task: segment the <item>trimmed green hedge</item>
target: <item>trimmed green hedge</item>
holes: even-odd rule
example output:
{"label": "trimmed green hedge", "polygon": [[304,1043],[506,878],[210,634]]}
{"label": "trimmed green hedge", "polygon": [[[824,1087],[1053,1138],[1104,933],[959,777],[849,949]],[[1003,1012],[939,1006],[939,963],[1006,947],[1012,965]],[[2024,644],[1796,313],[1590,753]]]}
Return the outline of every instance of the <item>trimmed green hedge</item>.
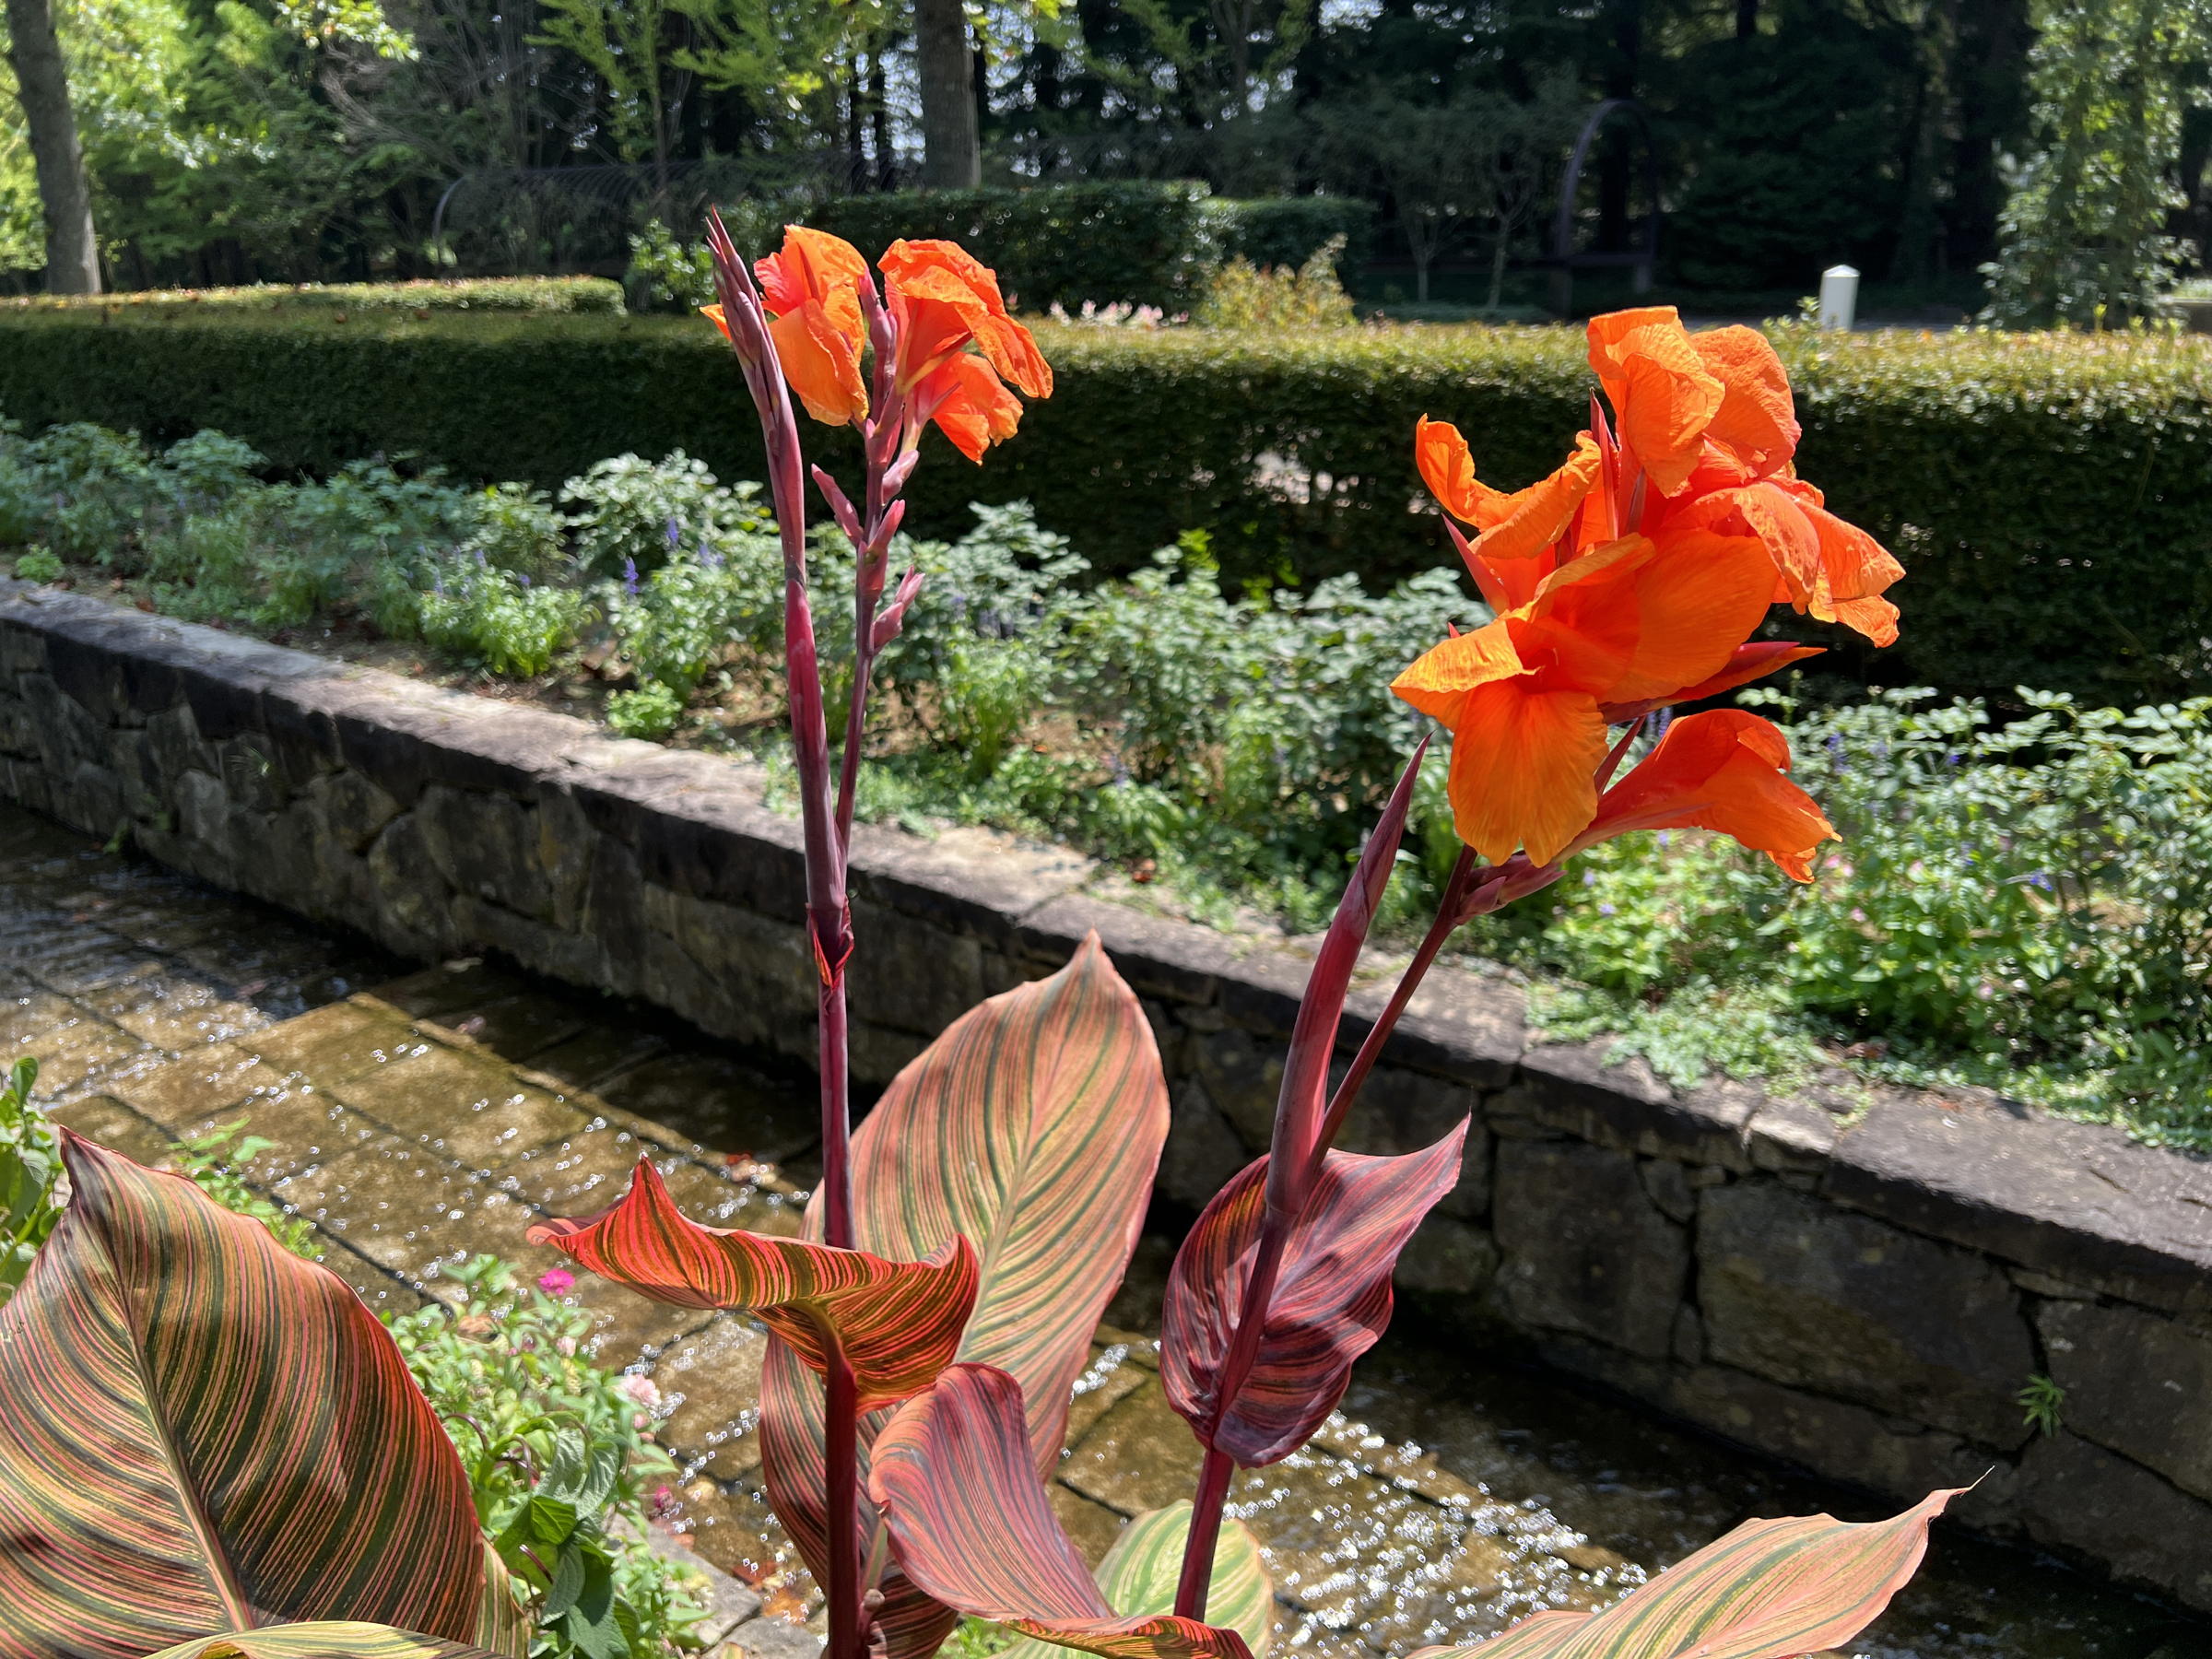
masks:
{"label": "trimmed green hedge", "polygon": [[[1211,197],[1203,184],[1186,182],[1112,182],[1007,189],[886,193],[834,198],[806,210],[803,221],[871,250],[900,238],[945,237],[960,242],[998,272],[1003,285],[1028,310],[1041,312],[1056,302],[1074,312],[1085,301],[1151,304],[1173,312],[1192,310],[1203,296],[1208,277],[1229,257],[1241,255],[1259,265],[1299,265],[1334,235],[1347,239],[1341,270],[1363,261],[1371,237],[1373,210],[1365,201],[1319,196],[1241,199]],[[765,221],[756,228],[756,240],[770,234]]]}
{"label": "trimmed green hedge", "polygon": [[[1838,511],[1881,536],[1906,563],[1904,641],[1872,656],[1843,642],[1832,665],[1877,679],[2003,696],[2027,683],[2124,704],[2212,688],[2212,340],[2041,335],[1824,336],[1790,328],[1782,335],[1806,429],[1801,462]],[[1554,465],[1586,417],[1589,381],[1578,330],[1371,327],[1300,337],[1074,327],[1041,332],[1059,392],[1029,410],[1022,433],[974,469],[936,441],[910,490],[918,530],[958,531],[969,501],[1029,500],[1098,565],[1127,570],[1186,528],[1205,528],[1231,579],[1359,572],[1376,587],[1452,558],[1439,524],[1423,508],[1409,453],[1413,420],[1424,413],[1459,423],[1487,479],[1516,486]],[[323,470],[377,451],[418,453],[470,477],[557,483],[610,454],[687,449],[728,477],[759,476],[758,429],[724,347],[691,320],[606,316],[294,315],[0,310],[0,411],[34,425],[84,418],[167,440],[209,426],[248,440],[284,465]],[[818,429],[811,436],[833,465],[850,465],[850,442]]]}
{"label": "trimmed green hedge", "polygon": [[0,309],[37,311],[129,308],[159,311],[201,309],[260,312],[288,310],[523,312],[547,313],[620,312],[625,309],[622,285],[605,278],[587,276],[527,276],[377,283],[271,285],[190,289],[141,290],[94,296],[32,296],[0,299]]}

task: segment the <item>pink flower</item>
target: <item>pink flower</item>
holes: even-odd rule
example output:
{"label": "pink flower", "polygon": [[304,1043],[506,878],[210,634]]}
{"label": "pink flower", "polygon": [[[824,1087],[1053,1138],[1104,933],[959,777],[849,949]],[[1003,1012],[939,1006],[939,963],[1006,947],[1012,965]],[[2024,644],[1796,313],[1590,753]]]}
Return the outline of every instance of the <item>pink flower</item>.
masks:
{"label": "pink flower", "polygon": [[572,1289],[576,1281],[573,1275],[565,1269],[557,1266],[548,1269],[539,1276],[536,1281],[537,1288],[547,1294],[556,1296],[563,1295]]}

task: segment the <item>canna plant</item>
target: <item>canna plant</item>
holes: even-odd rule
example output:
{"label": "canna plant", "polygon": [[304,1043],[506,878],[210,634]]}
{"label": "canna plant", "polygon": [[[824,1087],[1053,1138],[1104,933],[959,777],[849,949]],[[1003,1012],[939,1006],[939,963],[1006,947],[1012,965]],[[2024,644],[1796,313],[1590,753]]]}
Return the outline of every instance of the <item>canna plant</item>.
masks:
{"label": "canna plant", "polygon": [[[1787,775],[1787,743],[1768,723],[1725,709],[1676,719],[1623,774],[1652,715],[1739,687],[1813,653],[1752,638],[1775,603],[1888,641],[1897,562],[1794,475],[1797,424],[1782,364],[1751,329],[1689,335],[1670,309],[1622,312],[1591,324],[1591,359],[1606,398],[1559,473],[1512,494],[1482,485],[1455,429],[1424,420],[1416,456],[1494,618],[1427,652],[1393,687],[1453,734],[1449,794],[1464,846],[1432,924],[1340,1083],[1328,1084],[1348,986],[1394,862],[1427,743],[1415,752],[1378,819],[1316,957],[1290,1041],[1271,1147],[1204,1209],[1174,1262],[1163,1312],[1162,1385],[1205,1450],[1193,1500],[1136,1519],[1095,1575],[1057,1524],[1044,1489],[1093,1327],[1126,1266],[1167,1130],[1166,1090],[1147,1020],[1093,935],[1061,971],[970,1010],[903,1072],[857,1130],[850,1119],[844,994],[854,949],[846,867],[872,668],[920,586],[913,571],[891,587],[887,557],[924,429],[933,423],[971,461],[1017,431],[1024,396],[1050,396],[1053,374],[985,268],[950,242],[896,242],[873,271],[851,244],[799,227],[749,269],[716,219],[709,233],[718,303],[705,309],[731,345],[760,418],[785,568],[785,652],[818,1000],[823,1171],[799,1241],[706,1229],[681,1217],[648,1163],[617,1206],[532,1231],[616,1283],[675,1304],[750,1311],[769,1327],[760,1441],[771,1500],[824,1591],[830,1659],[929,1659],[964,1613],[1005,1625],[1022,1640],[1126,1659],[1253,1659],[1267,1643],[1269,1594],[1253,1538],[1223,1512],[1233,1472],[1279,1461],[1314,1433],[1390,1318],[1394,1263],[1423,1216],[1455,1183],[1466,1124],[1422,1152],[1367,1158],[1334,1143],[1399,1017],[1453,931],[1556,881],[1573,854],[1617,834],[1678,826],[1728,833],[1803,881],[1831,827]],[[1800,1656],[1855,1635],[1917,1567],[1942,1491],[1887,1523],[1850,1525],[1824,1517],[1749,1522],[1602,1613],[1539,1614],[1482,1648],[1502,1659]],[[808,594],[806,482],[810,476],[854,557],[853,672],[834,763]],[[794,398],[817,420],[856,429],[865,459],[856,493],[804,462]]]}
{"label": "canna plant", "polygon": [[390,1338],[342,1280],[286,1250],[261,1223],[221,1209],[185,1177],[149,1171],[64,1130],[59,1144],[71,1196],[0,1321],[0,1657],[17,1659],[491,1659],[525,1651],[522,1604],[483,1538],[459,1459]]}

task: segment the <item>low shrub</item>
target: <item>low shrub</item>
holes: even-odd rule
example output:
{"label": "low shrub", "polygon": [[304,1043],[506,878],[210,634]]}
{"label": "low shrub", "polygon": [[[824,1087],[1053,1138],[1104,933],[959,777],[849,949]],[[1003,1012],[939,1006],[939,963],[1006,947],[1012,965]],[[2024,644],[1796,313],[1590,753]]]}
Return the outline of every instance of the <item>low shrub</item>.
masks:
{"label": "low shrub", "polygon": [[[461,1455],[487,1535],[514,1578],[530,1588],[540,1610],[531,1659],[588,1659],[606,1653],[659,1656],[699,1644],[688,1634],[706,1614],[695,1576],[653,1554],[643,1543],[657,1500],[678,1471],[653,1437],[667,1407],[649,1378],[610,1373],[588,1357],[594,1319],[558,1297],[574,1281],[559,1268],[527,1287],[510,1265],[481,1254],[441,1271],[460,1290],[456,1306],[433,1303],[386,1321],[401,1353]],[[546,1611],[556,1581],[567,1590],[556,1614]],[[612,1623],[625,1646],[610,1642],[604,1626]]]}
{"label": "low shrub", "polygon": [[1181,182],[1104,182],[1018,189],[908,191],[833,198],[806,210],[802,222],[845,238],[873,254],[897,239],[943,238],[956,241],[997,272],[1002,288],[1026,310],[1040,312],[1053,303],[1074,308],[1087,300],[1156,305],[1170,311],[1189,310],[1221,258],[1207,192],[1203,184]]}
{"label": "low shrub", "polygon": [[[1911,616],[1900,643],[1877,660],[1842,645],[1823,668],[2002,699],[2021,682],[2070,691],[2095,704],[2152,701],[2212,686],[2212,524],[2196,507],[2212,488],[2212,339],[2159,336],[1824,335],[1790,326],[1776,331],[1807,431],[1803,449],[1837,510],[1892,545],[1910,569]],[[1374,591],[1437,563],[1436,524],[1423,513],[1406,433],[1420,414],[1453,418],[1467,433],[1485,478],[1513,486],[1542,476],[1557,459],[1529,437],[1584,419],[1585,373],[1580,333],[1556,329],[1370,328],[1298,334],[1067,327],[1045,338],[1058,389],[1025,411],[1023,437],[981,472],[950,463],[923,466],[908,492],[918,534],[959,535],[971,502],[1033,501],[1041,524],[1078,533],[1100,572],[1134,570],[1188,526],[1210,527],[1212,553],[1231,580],[1315,581],[1349,570]],[[608,455],[683,449],[724,477],[759,476],[758,429],[719,341],[700,323],[641,317],[364,317],[341,328],[310,315],[205,314],[181,319],[0,310],[0,406],[37,425],[90,419],[170,440],[207,425],[236,434],[284,467],[332,473],[361,454],[408,450],[475,478],[512,478],[551,489]],[[828,465],[849,472],[853,451],[829,433]],[[0,520],[19,500],[0,460]]]}
{"label": "low shrub", "polygon": [[1214,198],[1205,209],[1222,259],[1241,259],[1257,268],[1295,268],[1302,265],[1334,242],[1332,263],[1339,278],[1348,276],[1367,263],[1373,241],[1375,208],[1365,199],[1316,194],[1256,198]]}
{"label": "low shrub", "polygon": [[1230,260],[1215,275],[1193,320],[1206,327],[1251,331],[1277,331],[1352,327],[1357,320],[1352,303],[1336,275],[1336,256],[1342,249],[1341,239],[1334,239],[1316,251],[1302,265],[1257,267],[1241,255]]}
{"label": "low shrub", "polygon": [[620,312],[624,307],[621,285],[595,276],[524,276],[373,283],[259,285],[239,287],[112,292],[96,296],[21,296],[0,298],[0,308],[20,311],[161,312],[180,309],[232,312],[524,312],[548,313]]}

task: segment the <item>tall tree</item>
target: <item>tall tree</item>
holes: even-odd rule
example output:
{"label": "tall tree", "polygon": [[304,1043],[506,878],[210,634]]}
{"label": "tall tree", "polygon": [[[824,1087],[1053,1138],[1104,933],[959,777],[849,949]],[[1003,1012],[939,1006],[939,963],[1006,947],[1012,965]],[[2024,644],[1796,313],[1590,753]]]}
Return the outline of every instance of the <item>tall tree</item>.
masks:
{"label": "tall tree", "polygon": [[49,291],[57,294],[99,294],[102,289],[88,177],[74,112],[68,79],[49,0],[6,0],[8,58],[29,133],[46,229],[46,281]]}
{"label": "tall tree", "polygon": [[2033,324],[2059,321],[2083,324],[2142,313],[2170,279],[2182,253],[2168,231],[2168,216],[2185,201],[2177,182],[2184,108],[2204,99],[2205,56],[2212,0],[2047,0],[2035,10],[2039,34],[2030,60],[2038,152],[2020,172],[2004,213],[2000,258],[1989,270],[1993,313],[2002,322]]}
{"label": "tall tree", "polygon": [[974,57],[963,0],[915,0],[914,29],[924,148],[922,182],[925,188],[974,189],[981,182],[981,143]]}

